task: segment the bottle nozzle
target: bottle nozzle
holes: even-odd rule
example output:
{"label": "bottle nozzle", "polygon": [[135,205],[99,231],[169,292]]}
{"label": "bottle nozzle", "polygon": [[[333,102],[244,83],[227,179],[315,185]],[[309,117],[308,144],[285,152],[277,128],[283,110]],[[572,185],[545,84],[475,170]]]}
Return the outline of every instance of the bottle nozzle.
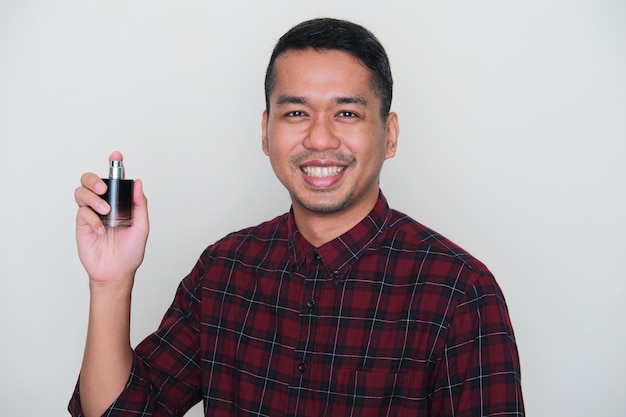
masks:
{"label": "bottle nozzle", "polygon": [[110,165],[109,172],[109,179],[124,179],[125,175],[124,168],[122,161],[113,160]]}

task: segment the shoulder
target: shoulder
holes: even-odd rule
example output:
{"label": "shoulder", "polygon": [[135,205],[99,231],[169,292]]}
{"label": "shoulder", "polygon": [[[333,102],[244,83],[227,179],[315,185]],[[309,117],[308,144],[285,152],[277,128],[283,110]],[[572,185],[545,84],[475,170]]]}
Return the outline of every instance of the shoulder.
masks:
{"label": "shoulder", "polygon": [[206,248],[201,255],[200,261],[223,257],[238,258],[257,255],[263,252],[280,247],[286,247],[288,240],[288,213],[286,213],[254,226],[247,227],[230,233],[220,239]]}
{"label": "shoulder", "polygon": [[432,255],[437,255],[450,258],[465,264],[476,272],[488,272],[487,267],[469,252],[450,239],[427,226],[415,220],[411,217],[397,210],[391,210],[391,215],[389,220],[387,233],[401,238],[404,245],[429,251]]}
{"label": "shoulder", "polygon": [[417,278],[417,283],[428,289],[428,294],[443,297],[438,301],[447,306],[447,310],[451,317],[459,306],[463,310],[473,311],[484,310],[494,317],[501,317],[503,322],[508,323],[507,311],[505,299],[497,280],[485,264],[463,248],[448,238],[399,211],[392,210],[386,236],[387,244],[391,245],[392,240],[402,243],[396,245],[410,260],[412,274]]}

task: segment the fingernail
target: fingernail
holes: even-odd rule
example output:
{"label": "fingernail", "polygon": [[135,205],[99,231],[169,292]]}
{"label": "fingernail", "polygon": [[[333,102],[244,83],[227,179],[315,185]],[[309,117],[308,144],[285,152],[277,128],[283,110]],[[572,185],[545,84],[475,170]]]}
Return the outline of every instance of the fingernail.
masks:
{"label": "fingernail", "polygon": [[97,194],[102,194],[105,192],[106,188],[104,184],[105,183],[99,182],[95,184],[94,189]]}
{"label": "fingernail", "polygon": [[105,232],[105,228],[102,226],[100,226],[96,231],[97,234],[100,235],[104,235]]}

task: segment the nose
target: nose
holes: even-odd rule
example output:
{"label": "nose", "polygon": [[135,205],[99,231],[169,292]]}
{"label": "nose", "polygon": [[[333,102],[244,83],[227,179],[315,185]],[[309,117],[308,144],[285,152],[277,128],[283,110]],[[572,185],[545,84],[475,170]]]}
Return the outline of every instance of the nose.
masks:
{"label": "nose", "polygon": [[307,134],[303,142],[304,147],[311,150],[320,151],[331,149],[335,149],[339,147],[340,141],[336,134],[332,121],[325,117],[314,117],[311,121]]}

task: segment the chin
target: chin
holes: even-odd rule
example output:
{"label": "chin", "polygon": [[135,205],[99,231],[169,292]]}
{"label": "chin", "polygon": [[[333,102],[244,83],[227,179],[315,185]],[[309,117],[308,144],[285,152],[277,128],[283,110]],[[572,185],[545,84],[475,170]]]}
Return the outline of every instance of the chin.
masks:
{"label": "chin", "polygon": [[311,212],[321,214],[331,214],[343,211],[347,207],[350,205],[350,200],[345,198],[337,198],[333,199],[329,198],[317,198],[305,199],[296,197],[292,199],[305,209]]}

